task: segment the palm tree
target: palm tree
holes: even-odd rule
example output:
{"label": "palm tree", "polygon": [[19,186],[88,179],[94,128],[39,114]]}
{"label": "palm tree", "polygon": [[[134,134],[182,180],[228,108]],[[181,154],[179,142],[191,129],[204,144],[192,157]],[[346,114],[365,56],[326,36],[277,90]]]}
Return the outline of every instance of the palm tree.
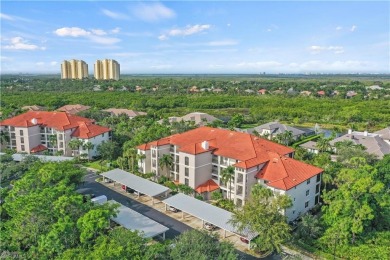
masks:
{"label": "palm tree", "polygon": [[8,133],[9,132],[5,132],[1,131],[0,134],[0,144],[3,145],[8,143],[10,139]]}
{"label": "palm tree", "polygon": [[90,150],[94,149],[95,145],[93,143],[89,142],[83,144],[83,149],[87,150],[88,160],[88,161],[90,160],[89,153]]}
{"label": "palm tree", "polygon": [[289,145],[292,142],[293,138],[293,132],[291,131],[285,131],[283,134],[284,143],[285,145]]}
{"label": "palm tree", "polygon": [[306,214],[301,217],[301,223],[300,221],[297,227],[296,233],[298,237],[303,239],[304,240],[312,240],[317,238],[321,235],[322,231],[322,226],[321,228],[320,222],[318,218],[309,214]]}
{"label": "palm tree", "polygon": [[228,185],[229,182],[229,198],[231,201],[231,181],[233,180],[235,173],[235,169],[233,168],[235,167],[229,166],[228,167],[222,170],[221,175],[221,179],[224,184],[225,182],[225,185]]}
{"label": "palm tree", "polygon": [[119,167],[120,167],[123,171],[125,167],[127,162],[126,158],[122,157],[118,157],[117,159],[117,163]]}
{"label": "palm tree", "polygon": [[318,148],[319,152],[325,152],[330,150],[331,149],[330,140],[327,138],[321,137],[317,142],[316,147]]}
{"label": "palm tree", "polygon": [[123,154],[124,157],[128,158],[128,164],[130,170],[130,166],[131,167],[133,174],[134,172],[134,162],[137,152],[135,148],[128,148],[130,149],[126,149]]}
{"label": "palm tree", "polygon": [[137,154],[136,157],[137,162],[140,161],[141,163],[142,165],[143,163],[143,162],[146,157],[146,155],[144,154]]}
{"label": "palm tree", "polygon": [[160,168],[164,170],[165,168],[166,172],[166,177],[169,178],[169,170],[170,168],[173,164],[173,159],[169,154],[165,154],[160,158],[158,163]]}
{"label": "palm tree", "polygon": [[48,137],[50,145],[54,148],[55,146],[56,148],[57,142],[57,135],[49,135],[49,137]]}
{"label": "palm tree", "polygon": [[72,155],[75,156],[75,153],[74,153],[77,149],[78,151],[81,145],[82,145],[82,141],[78,139],[72,139],[68,144],[68,145],[71,149],[72,151]]}

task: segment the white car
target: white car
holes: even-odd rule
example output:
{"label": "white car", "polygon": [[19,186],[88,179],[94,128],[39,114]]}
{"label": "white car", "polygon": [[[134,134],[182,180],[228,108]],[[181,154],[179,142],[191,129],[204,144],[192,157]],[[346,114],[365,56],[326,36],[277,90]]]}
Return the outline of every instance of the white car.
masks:
{"label": "white car", "polygon": [[211,223],[205,222],[204,227],[205,229],[211,231],[217,228],[215,227],[217,226],[212,225]]}

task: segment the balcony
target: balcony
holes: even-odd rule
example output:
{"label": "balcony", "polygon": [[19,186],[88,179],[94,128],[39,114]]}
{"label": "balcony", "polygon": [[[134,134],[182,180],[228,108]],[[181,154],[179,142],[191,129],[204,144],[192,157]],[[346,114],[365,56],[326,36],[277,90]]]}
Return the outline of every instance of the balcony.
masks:
{"label": "balcony", "polygon": [[218,157],[213,157],[212,159],[212,163],[218,164],[219,162]]}
{"label": "balcony", "polygon": [[175,150],[174,146],[170,146],[170,152],[173,153],[175,152]]}

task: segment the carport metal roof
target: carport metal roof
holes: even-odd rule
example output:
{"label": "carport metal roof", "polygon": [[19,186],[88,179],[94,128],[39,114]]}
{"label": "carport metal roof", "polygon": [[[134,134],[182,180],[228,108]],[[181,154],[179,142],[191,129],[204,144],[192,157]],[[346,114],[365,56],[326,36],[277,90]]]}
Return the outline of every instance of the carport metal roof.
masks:
{"label": "carport metal roof", "polygon": [[169,206],[172,206],[180,210],[212,224],[220,228],[251,240],[257,236],[258,234],[254,232],[245,232],[239,233],[235,227],[231,224],[229,222],[233,214],[230,212],[220,208],[186,195],[181,193],[180,193],[162,201]]}
{"label": "carport metal roof", "polygon": [[125,228],[133,231],[135,230],[143,233],[144,238],[151,238],[159,235],[164,233],[169,230],[169,228],[129,208],[119,203],[114,200],[111,200],[107,203],[116,203],[120,204],[119,211],[116,217],[112,217],[112,220]]}
{"label": "carport metal roof", "polygon": [[145,179],[120,169],[115,169],[104,173],[101,173],[101,175],[114,181],[122,184],[141,193],[145,194],[152,197],[159,195],[170,190],[164,186]]}

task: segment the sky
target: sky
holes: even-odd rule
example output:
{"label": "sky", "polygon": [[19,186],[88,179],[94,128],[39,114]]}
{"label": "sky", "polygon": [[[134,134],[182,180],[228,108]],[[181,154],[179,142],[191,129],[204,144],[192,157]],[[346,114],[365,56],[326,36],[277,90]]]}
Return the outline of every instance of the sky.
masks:
{"label": "sky", "polygon": [[60,73],[60,65],[63,60],[77,59],[87,62],[89,69],[89,74],[93,74],[93,65],[97,59],[113,59],[119,62],[122,74],[174,74],[178,73],[193,74],[312,73],[390,73],[390,2],[357,1],[174,1],[41,1],[1,0],[0,7],[1,37],[1,64],[0,73]]}

